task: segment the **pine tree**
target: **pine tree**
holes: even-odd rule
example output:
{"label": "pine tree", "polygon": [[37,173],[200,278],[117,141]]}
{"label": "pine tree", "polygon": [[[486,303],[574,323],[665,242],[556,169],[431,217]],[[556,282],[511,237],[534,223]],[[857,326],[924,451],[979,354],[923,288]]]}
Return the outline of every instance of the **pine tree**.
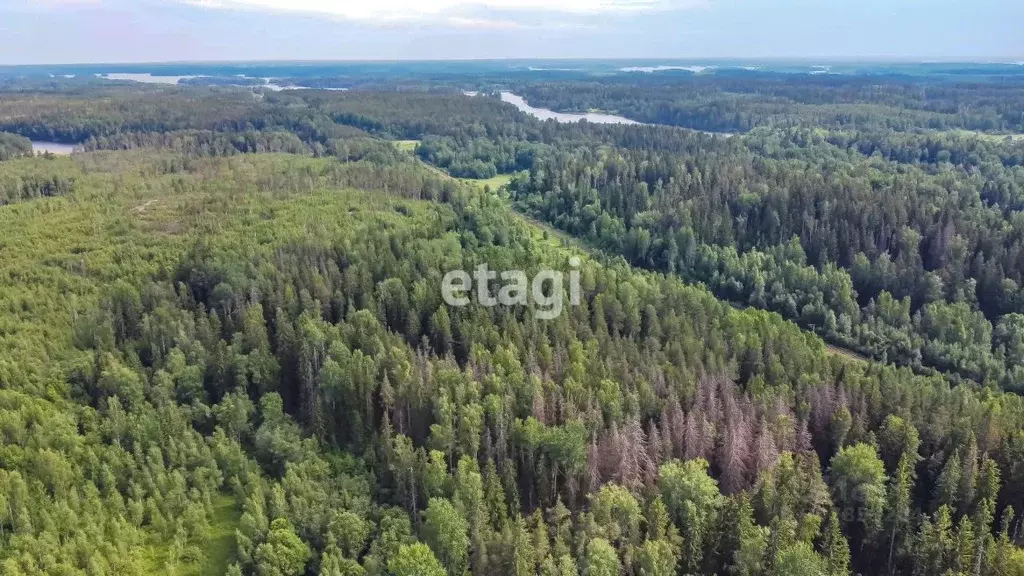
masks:
{"label": "pine tree", "polygon": [[558,558],[572,555],[573,537],[573,530],[571,514],[559,498],[556,502],[554,507],[548,510],[547,514],[551,532],[552,546],[552,555]]}
{"label": "pine tree", "polygon": [[691,572],[699,571],[704,559],[705,543],[710,534],[714,533],[714,525],[722,499],[716,483],[707,473],[708,463],[703,460],[692,460],[687,462],[671,461],[662,466],[659,487],[670,516],[683,535],[685,544],[681,560],[684,569]]}
{"label": "pine tree", "polygon": [[721,472],[721,485],[723,493],[727,495],[732,494],[743,488],[746,482],[751,454],[752,433],[746,419],[733,402],[728,405],[726,427],[722,443],[720,447],[717,461]]}
{"label": "pine tree", "polygon": [[890,574],[895,572],[895,556],[897,552],[897,538],[905,535],[910,520],[911,490],[913,486],[911,461],[917,457],[909,452],[903,455],[900,460],[894,476],[891,480],[888,489],[887,507],[886,511],[889,534],[887,567]]}
{"label": "pine tree", "polygon": [[958,510],[961,515],[969,514],[973,511],[976,497],[976,489],[978,481],[978,453],[977,444],[973,433],[971,433],[968,439],[967,448],[964,454],[963,461],[963,469],[960,478],[960,482],[957,493],[958,503]]}
{"label": "pine tree", "polygon": [[617,555],[614,549],[608,541],[600,538],[595,538],[590,541],[587,547],[584,576],[620,576],[620,563]]}
{"label": "pine tree", "polygon": [[967,574],[972,572],[974,567],[974,553],[976,546],[976,542],[975,529],[971,520],[968,516],[963,516],[957,526],[955,544],[953,549],[954,555],[952,565],[952,569],[959,573]]}
{"label": "pine tree", "polygon": [[980,576],[992,542],[991,528],[995,515],[1000,483],[1000,473],[997,464],[986,456],[982,458],[980,479],[977,496],[978,502],[974,515],[974,523],[977,528],[977,540],[974,552],[974,565],[971,572],[975,576]]}
{"label": "pine tree", "polygon": [[915,557],[913,575],[918,576],[928,576],[934,574],[941,574],[948,570],[954,569],[955,545],[956,540],[952,525],[952,509],[947,505],[942,505],[930,521],[926,520],[922,525],[921,532],[916,548],[917,553]]}
{"label": "pine tree", "polygon": [[959,450],[955,450],[949,457],[945,463],[935,485],[934,492],[934,508],[937,509],[943,505],[947,505],[953,508],[958,507],[958,493],[961,483],[961,477],[963,470],[963,462]]}
{"label": "pine tree", "polygon": [[667,542],[662,540],[647,540],[641,545],[637,554],[638,576],[674,576],[676,572],[676,564],[677,560],[673,552],[672,546]]}
{"label": "pine tree", "polygon": [[736,537],[736,546],[729,563],[729,573],[738,576],[753,576],[761,573],[767,545],[768,529],[757,525],[754,521],[753,509],[749,497],[746,493],[741,493],[735,506],[735,525],[729,529],[734,530]]}
{"label": "pine tree", "polygon": [[536,552],[526,522],[521,515],[517,514],[515,519],[509,523],[509,528],[512,532],[511,540],[512,552],[512,569],[507,572],[514,576],[527,576],[536,573]]}
{"label": "pine tree", "polygon": [[990,573],[994,576],[1009,576],[1010,572],[1010,558],[1016,546],[1012,542],[1010,536],[1010,527],[1013,521],[1014,515],[1014,511],[1012,507],[1008,506],[1004,511],[1000,525],[1001,525],[999,536],[989,555],[989,558],[987,562]]}
{"label": "pine tree", "polygon": [[829,513],[827,524],[823,536],[821,549],[825,562],[828,576],[848,576],[849,572],[850,556],[849,546],[841,531],[838,517],[834,511]]}
{"label": "pine tree", "polygon": [[502,485],[501,480],[493,460],[489,460],[486,467],[484,481],[484,497],[489,521],[492,529],[499,532],[504,529],[505,524],[508,520],[508,505],[506,501],[504,489]]}
{"label": "pine tree", "polygon": [[465,518],[448,499],[435,498],[430,500],[424,515],[423,529],[425,540],[441,562],[447,569],[450,576],[462,576],[468,566],[470,548],[469,525]]}

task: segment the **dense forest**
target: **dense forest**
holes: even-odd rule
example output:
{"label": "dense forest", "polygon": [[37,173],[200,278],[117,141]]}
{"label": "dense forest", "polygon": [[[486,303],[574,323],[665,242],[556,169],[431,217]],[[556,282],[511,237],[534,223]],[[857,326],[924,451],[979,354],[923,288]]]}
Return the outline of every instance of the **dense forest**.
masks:
{"label": "dense forest", "polygon": [[515,83],[515,90],[536,105],[561,111],[609,110],[639,121],[719,132],[744,132],[759,126],[785,127],[810,124],[836,129],[876,129],[901,132],[917,129],[947,130],[1024,131],[1024,78],[1017,76],[1002,77],[997,80],[913,78],[900,75],[873,75],[852,76],[792,74],[678,75],[640,74],[626,82],[618,77],[602,80],[565,80],[553,82],[520,81]]}
{"label": "dense forest", "polygon": [[[1018,329],[1023,310],[1020,302],[1022,221],[1015,207],[1024,176],[1019,163],[1024,143],[991,142],[987,147],[969,146],[967,139],[904,140],[906,147],[924,152],[904,156],[868,134],[840,135],[831,140],[806,128],[778,132],[754,131],[745,138],[743,147],[696,135],[690,152],[616,149],[600,146],[557,150],[512,183],[513,196],[532,213],[644,267],[680,273],[686,278],[705,283],[721,298],[772,310],[866,354],[914,366],[928,366],[983,382],[991,380],[1011,389],[1021,380]],[[940,148],[945,159],[929,162],[929,147]],[[873,146],[885,146],[894,159],[883,158]]]}
{"label": "dense forest", "polygon": [[[764,116],[777,99],[819,98],[878,110],[871,123],[851,125],[803,114],[729,138],[667,126],[542,123],[497,100],[429,83],[389,90],[264,92],[228,87],[75,86],[0,92],[0,568],[3,575],[158,574],[454,576],[497,574],[567,576],[782,575],[1024,575],[1024,304],[1019,295],[1024,278],[1024,143],[969,121],[896,131],[886,118],[946,113],[941,95],[991,104],[975,109],[980,119],[1015,104],[1009,87],[923,84],[899,98],[865,94],[864,79],[796,82],[768,90],[756,79],[722,81],[750,97],[749,117]],[[442,278],[452,270],[567,270],[579,258],[580,302],[549,321],[530,306],[449,306],[441,296]],[[78,144],[81,151],[66,157],[32,156],[28,137]]]}
{"label": "dense forest", "polygon": [[0,132],[0,161],[26,156],[31,156],[33,152],[31,141],[26,138],[11,133]]}

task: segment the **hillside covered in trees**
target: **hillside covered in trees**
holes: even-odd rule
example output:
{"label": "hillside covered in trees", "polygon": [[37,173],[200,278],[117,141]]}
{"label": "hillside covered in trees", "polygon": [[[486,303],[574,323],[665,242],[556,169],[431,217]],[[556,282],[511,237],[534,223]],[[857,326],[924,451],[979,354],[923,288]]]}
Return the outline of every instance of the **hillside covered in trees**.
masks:
{"label": "hillside covered in trees", "polygon": [[[1020,299],[1024,145],[967,115],[957,125],[914,124],[896,132],[884,115],[946,114],[918,106],[935,88],[900,99],[864,95],[863,79],[796,82],[768,91],[756,80],[728,80],[751,95],[736,104],[756,118],[781,98],[826,97],[873,110],[871,124],[853,126],[801,113],[790,123],[756,122],[732,139],[669,126],[542,123],[491,97],[464,95],[447,81],[343,92],[16,82],[0,100],[0,574],[12,575],[157,574],[453,576],[500,574],[561,576],[786,575],[1024,575],[1024,301]],[[567,270],[579,258],[581,301],[549,321],[528,306],[449,306],[441,296],[442,278],[451,270]],[[1008,87],[955,85],[949,97],[991,103],[977,110],[985,118],[1015,104]],[[29,138],[74,143],[83,150],[67,157],[32,156]],[[579,106],[612,109],[596,99]]]}

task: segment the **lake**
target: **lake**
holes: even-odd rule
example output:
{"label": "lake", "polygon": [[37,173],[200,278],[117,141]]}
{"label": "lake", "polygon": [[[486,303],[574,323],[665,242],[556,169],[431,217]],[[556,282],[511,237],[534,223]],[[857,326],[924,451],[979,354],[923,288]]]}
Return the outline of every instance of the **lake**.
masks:
{"label": "lake", "polygon": [[[530,106],[523,97],[510,92],[501,92],[501,98],[503,102],[512,104],[520,110],[541,120],[555,119],[557,122],[574,123],[585,119],[589,122],[603,124],[650,125],[619,116],[601,113],[590,113],[582,114],[560,113],[547,109]],[[735,133],[717,132],[695,130],[712,136],[733,137]],[[476,96],[478,92],[463,92],[470,96]],[[689,128],[681,127],[679,129],[694,130]]]}
{"label": "lake", "polygon": [[554,119],[558,122],[571,123],[578,122],[584,119],[591,123],[606,124],[617,124],[638,125],[643,124],[624,117],[600,113],[573,114],[567,113],[560,113],[547,109],[530,106],[524,98],[510,92],[501,92],[501,98],[503,102],[512,104],[522,111],[542,120]]}
{"label": "lake", "polygon": [[644,66],[620,68],[619,72],[635,72],[650,73],[668,71],[688,71],[697,74],[717,68],[717,66],[701,66],[697,65],[683,66],[678,66],[660,65],[658,66]]}
{"label": "lake", "polygon": [[143,83],[177,85],[180,80],[197,78],[197,76],[155,76],[149,73],[110,73],[100,76],[109,80],[126,81],[130,81]]}
{"label": "lake", "polygon": [[[154,75],[150,73],[109,73],[96,75],[107,80],[128,81],[150,84],[173,85],[178,85],[181,80],[189,80],[204,77],[195,75],[173,76]],[[271,78],[262,78],[264,84],[239,84],[239,86],[251,88],[262,88],[272,91],[301,90],[312,90],[347,91],[349,88],[316,88],[298,85],[283,85],[271,82]],[[237,76],[248,80],[253,78],[243,75]]]}
{"label": "lake", "polygon": [[32,141],[33,151],[35,154],[49,153],[57,155],[71,155],[76,145],[53,142],[41,141]]}
{"label": "lake", "polygon": [[319,88],[299,85],[281,85],[274,83],[268,83],[261,86],[259,85],[253,86],[257,88],[263,87],[272,91],[308,90],[319,90],[344,92],[349,90],[348,88],[326,87]]}

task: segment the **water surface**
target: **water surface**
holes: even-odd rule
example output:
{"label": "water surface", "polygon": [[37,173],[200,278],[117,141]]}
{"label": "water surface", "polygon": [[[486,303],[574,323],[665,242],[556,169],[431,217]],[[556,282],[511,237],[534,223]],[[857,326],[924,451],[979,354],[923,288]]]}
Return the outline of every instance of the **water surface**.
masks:
{"label": "water surface", "polygon": [[558,122],[571,123],[587,120],[588,122],[602,124],[615,124],[638,125],[642,123],[623,117],[609,114],[597,113],[576,114],[555,112],[549,109],[532,107],[528,104],[524,98],[510,92],[501,92],[501,98],[503,102],[512,104],[520,110],[541,120],[553,119]]}
{"label": "water surface", "polygon": [[714,70],[718,66],[706,66],[696,65],[682,66],[660,65],[658,66],[641,66],[620,68],[619,72],[635,72],[650,73],[668,71],[688,71],[698,75],[708,70]]}
{"label": "water surface", "polygon": [[[108,80],[129,81],[149,84],[172,85],[177,85],[183,80],[189,80],[204,77],[197,75],[154,75],[150,73],[108,73],[97,76]],[[271,78],[261,78],[264,84],[239,84],[238,86],[253,88],[262,88],[272,91],[299,90],[313,90],[317,89],[335,91],[347,91],[347,88],[319,88],[297,85],[284,85],[273,82]],[[244,75],[237,75],[241,78],[252,79]]]}
{"label": "water surface", "polygon": [[143,83],[177,85],[180,80],[197,78],[199,76],[155,76],[149,73],[109,73],[101,76],[106,79],[110,80],[131,81]]}
{"label": "water surface", "polygon": [[50,153],[56,155],[71,155],[76,145],[53,142],[41,141],[32,141],[33,151],[35,154]]}
{"label": "water surface", "polygon": [[[553,119],[559,122],[571,123],[578,122],[584,119],[591,123],[608,124],[643,125],[650,125],[620,116],[601,113],[590,113],[582,114],[560,113],[547,109],[530,106],[523,97],[510,92],[501,92],[501,101],[515,105],[520,110],[541,120]],[[735,136],[735,133],[705,131],[682,127],[678,127],[682,129],[699,131],[709,135],[727,137]],[[463,93],[468,96],[478,96],[477,92],[467,92]]]}

